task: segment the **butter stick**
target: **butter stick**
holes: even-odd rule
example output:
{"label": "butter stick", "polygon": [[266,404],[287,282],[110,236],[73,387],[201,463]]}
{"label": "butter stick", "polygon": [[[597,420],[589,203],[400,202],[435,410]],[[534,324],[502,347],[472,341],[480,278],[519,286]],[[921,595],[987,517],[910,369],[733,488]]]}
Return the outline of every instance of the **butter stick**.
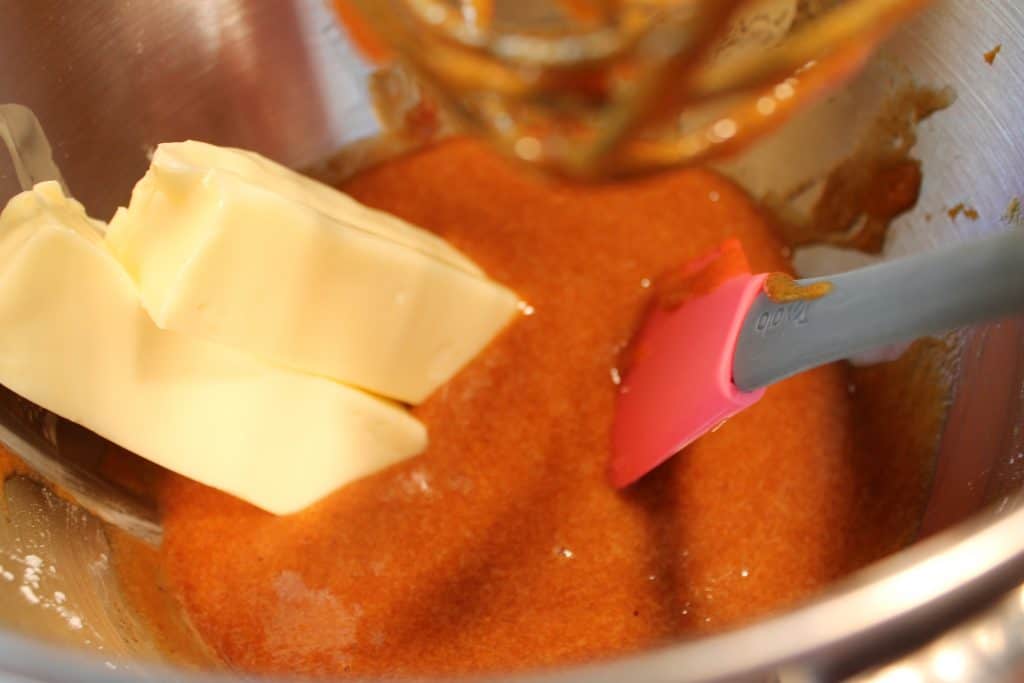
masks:
{"label": "butter stick", "polygon": [[402,402],[419,403],[466,364],[514,317],[519,300],[513,292],[486,277],[476,265],[437,236],[356,202],[347,196],[252,153],[194,142],[162,144],[157,148],[149,171],[135,188],[129,206],[115,216],[105,239],[138,286],[143,304],[158,327],[219,342],[299,370],[335,379]]}
{"label": "butter stick", "polygon": [[139,303],[136,287],[109,250],[79,204],[65,197],[57,184],[50,181],[14,197],[0,217],[0,383],[28,399],[160,465],[277,514],[297,512],[347,482],[419,453],[426,445],[425,428],[401,407],[331,380],[272,366],[245,352],[158,328]]}

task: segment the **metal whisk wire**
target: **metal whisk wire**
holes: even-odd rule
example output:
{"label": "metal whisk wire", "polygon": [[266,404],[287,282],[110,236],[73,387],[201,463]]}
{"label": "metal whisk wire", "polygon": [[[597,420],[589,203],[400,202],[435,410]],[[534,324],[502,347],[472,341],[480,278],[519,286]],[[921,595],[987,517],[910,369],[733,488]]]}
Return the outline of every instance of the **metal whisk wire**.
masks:
{"label": "metal whisk wire", "polygon": [[[630,173],[672,165],[695,163],[735,150],[786,120],[789,116],[856,72],[880,41],[930,0],[681,0],[562,0],[552,3],[492,0],[355,0],[365,14],[428,89],[467,128],[481,135],[510,155],[560,173],[590,177]],[[785,27],[759,45],[756,40],[725,58],[724,39],[756,17]]]}

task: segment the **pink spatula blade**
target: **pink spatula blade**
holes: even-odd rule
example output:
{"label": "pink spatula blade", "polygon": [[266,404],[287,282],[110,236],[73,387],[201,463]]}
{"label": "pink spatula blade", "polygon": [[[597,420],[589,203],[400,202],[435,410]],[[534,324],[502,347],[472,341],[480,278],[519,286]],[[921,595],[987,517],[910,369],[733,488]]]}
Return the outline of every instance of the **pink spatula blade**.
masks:
{"label": "pink spatula blade", "polygon": [[759,400],[765,391],[742,392],[732,381],[733,355],[743,319],[763,286],[766,275],[743,274],[731,277],[709,293],[693,296],[672,311],[656,307],[648,317],[635,341],[632,366],[620,388],[612,434],[613,457],[610,466],[610,477],[614,486],[623,487],[635,481],[714,427]]}

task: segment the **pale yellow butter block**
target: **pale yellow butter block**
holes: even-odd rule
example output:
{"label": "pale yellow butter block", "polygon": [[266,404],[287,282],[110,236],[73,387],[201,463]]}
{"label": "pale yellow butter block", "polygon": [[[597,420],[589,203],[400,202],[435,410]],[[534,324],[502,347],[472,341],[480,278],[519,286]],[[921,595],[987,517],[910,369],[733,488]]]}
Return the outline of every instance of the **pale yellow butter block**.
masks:
{"label": "pale yellow butter block", "polygon": [[485,277],[467,258],[433,234],[358,203],[343,194],[251,153],[194,142],[160,144],[145,177],[136,185],[129,207],[113,217],[106,241],[138,285],[144,307],[158,326],[244,349],[291,368],[330,377],[394,399],[417,404],[469,362],[515,315],[519,301],[515,293]]}
{"label": "pale yellow butter block", "polygon": [[57,183],[42,183],[12,199],[0,217],[0,383],[28,399],[107,438],[155,463],[281,515],[300,510],[342,485],[422,451],[426,444],[425,427],[399,406],[328,379],[302,374],[264,363],[251,354],[158,328],[140,305],[134,283],[118,263],[78,203],[64,197]]}

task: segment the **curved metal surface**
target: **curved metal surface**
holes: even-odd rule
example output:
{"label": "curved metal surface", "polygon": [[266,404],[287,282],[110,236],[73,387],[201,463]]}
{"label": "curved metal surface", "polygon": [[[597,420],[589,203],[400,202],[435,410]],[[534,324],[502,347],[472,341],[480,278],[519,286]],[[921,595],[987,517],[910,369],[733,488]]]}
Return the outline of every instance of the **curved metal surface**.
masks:
{"label": "curved metal surface", "polygon": [[[208,0],[202,3],[167,3],[160,0],[80,1],[0,0],[0,100],[26,104],[39,114],[70,187],[101,218],[122,200],[146,164],[146,148],[161,140],[190,137],[249,147],[298,166],[330,155],[340,143],[375,132],[359,72],[344,44],[335,40],[321,0]],[[1024,422],[1024,340],[1019,322],[972,333],[959,379],[958,399],[943,438],[943,453],[923,531],[935,536],[845,581],[820,598],[787,613],[735,631],[614,662],[540,676],[544,680],[716,681],[764,679],[780,673],[788,680],[830,680],[847,676],[913,649],[992,602],[1024,578],[1024,509],[1017,509],[1024,468],[1019,426]],[[1024,70],[1024,7],[1015,0],[946,0],[901,33],[867,79],[886,80],[905,70],[924,82],[955,87],[956,105],[922,125],[918,149],[926,179],[918,210],[898,223],[886,253],[897,256],[937,242],[973,236],[1000,219],[1013,197],[1024,196],[1024,140],[1017,130],[1024,99],[1015,77]],[[755,194],[784,189],[787,182],[826,168],[843,154],[851,129],[827,107],[845,103],[843,95],[797,121],[767,144],[769,164],[734,171]],[[183,672],[133,665],[129,671],[108,668],[104,659],[46,645],[7,631],[0,633],[0,670],[34,681],[186,680]],[[961,201],[976,207],[985,221],[947,220],[945,210]],[[978,397],[997,393],[1001,417],[977,409]],[[999,42],[1006,46],[992,66],[981,57]],[[855,100],[864,91],[860,82],[849,93]],[[0,166],[0,191],[10,182]]]}
{"label": "curved metal surface", "polygon": [[1024,659],[1024,588],[1017,588],[991,608],[925,647],[900,661],[854,678],[853,683],[899,683],[904,680],[919,683],[945,683],[949,681],[983,681],[991,683],[1009,683],[1020,680],[1021,664]]}
{"label": "curved metal surface", "polygon": [[321,160],[343,144],[376,132],[376,122],[364,90],[367,71],[346,41],[339,40],[331,14],[320,0],[165,2],[158,0],[123,0],[68,2],[61,0],[0,0],[0,102],[15,102],[33,109],[54,145],[54,156],[73,192],[97,218],[108,219],[149,164],[147,154],[157,143],[194,137],[220,144],[250,148],[292,166],[305,166]]}

